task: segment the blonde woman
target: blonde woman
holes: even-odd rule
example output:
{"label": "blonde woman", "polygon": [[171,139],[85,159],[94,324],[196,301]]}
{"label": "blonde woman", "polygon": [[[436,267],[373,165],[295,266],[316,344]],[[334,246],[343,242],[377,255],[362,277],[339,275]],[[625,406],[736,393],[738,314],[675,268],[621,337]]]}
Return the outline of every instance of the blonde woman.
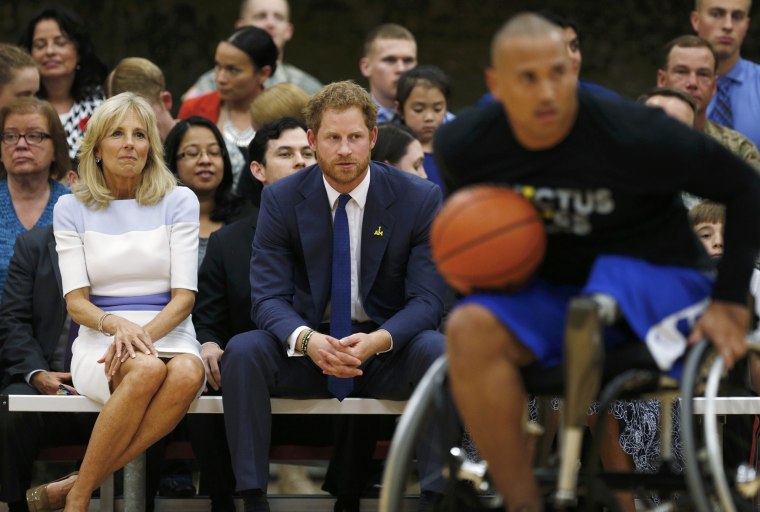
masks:
{"label": "blonde woman", "polygon": [[309,94],[298,86],[291,83],[283,82],[262,91],[251,104],[250,110],[253,128],[257,131],[266,124],[284,117],[292,117],[305,124],[303,109],[309,101]]}
{"label": "blonde woman", "polygon": [[29,491],[28,502],[31,510],[57,509],[65,505],[67,511],[87,511],[91,494],[104,479],[173,429],[204,385],[204,371],[190,316],[196,291],[199,205],[194,193],[185,187],[177,187],[175,178],[165,165],[154,113],[146,101],[131,93],[122,93],[104,102],[91,118],[80,155],[80,177],[71,194],[57,203],[54,213],[54,228],[65,300],[69,314],[81,327],[73,346],[72,377],[77,392],[105,404],[94,427],[79,474]]}

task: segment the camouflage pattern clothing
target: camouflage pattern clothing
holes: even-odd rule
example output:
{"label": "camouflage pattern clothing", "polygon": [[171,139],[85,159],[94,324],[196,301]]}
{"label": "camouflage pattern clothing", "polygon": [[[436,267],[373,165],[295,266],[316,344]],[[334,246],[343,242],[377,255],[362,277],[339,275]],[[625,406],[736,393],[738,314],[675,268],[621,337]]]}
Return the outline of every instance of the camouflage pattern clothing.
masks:
{"label": "camouflage pattern clothing", "polygon": [[[704,129],[704,133],[716,140],[722,145],[749,164],[760,173],[760,153],[754,143],[749,139],[740,133],[734,130],[719,124],[711,120],[707,120]],[[684,192],[682,196],[683,201],[687,209],[690,209],[703,201],[703,199]],[[760,256],[757,264],[760,269]]]}
{"label": "camouflage pattern clothing", "polygon": [[[718,141],[725,147],[754,167],[760,174],[760,153],[754,143],[749,139],[737,131],[724,126],[707,119],[704,130],[704,133]],[[687,197],[683,197],[688,209],[694,205],[689,206],[690,202]],[[756,268],[760,270],[760,254],[756,262]]]}
{"label": "camouflage pattern clothing", "polygon": [[749,139],[740,133],[734,130],[719,124],[713,121],[707,120],[704,129],[704,133],[721,143],[725,147],[754,167],[760,172],[760,153],[754,143]]}

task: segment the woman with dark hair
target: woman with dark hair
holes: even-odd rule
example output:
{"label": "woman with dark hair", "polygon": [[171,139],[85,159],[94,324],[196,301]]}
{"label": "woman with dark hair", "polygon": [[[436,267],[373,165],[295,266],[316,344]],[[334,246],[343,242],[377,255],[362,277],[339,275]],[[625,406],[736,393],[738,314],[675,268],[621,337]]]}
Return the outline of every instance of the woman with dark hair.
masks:
{"label": "woman with dark hair", "polygon": [[241,210],[242,200],[232,193],[233,176],[231,164],[222,134],[214,123],[203,117],[193,116],[177,123],[167,136],[165,143],[165,157],[167,166],[178,178],[181,183],[191,189],[197,195],[200,205],[200,223],[198,261],[200,266],[204,256],[209,236],[224,225],[235,219]]}
{"label": "woman with dark hair", "polygon": [[372,160],[386,163],[401,170],[420,177],[426,180],[427,176],[424,166],[424,153],[421,145],[408,127],[389,123],[383,123],[378,126],[378,133],[376,143],[371,153]]}
{"label": "woman with dark hair", "polygon": [[62,7],[56,6],[44,9],[29,22],[20,39],[20,45],[29,50],[39,69],[41,81],[38,96],[49,101],[60,116],[68,142],[70,159],[75,159],[82,140],[87,122],[97,106],[104,100],[102,85],[108,72],[106,66],[96,55],[88,33],[81,18],[76,14]]}
{"label": "woman with dark hair", "polygon": [[270,35],[264,30],[257,27],[249,26],[237,30],[229,37],[218,44],[215,55],[215,75],[217,90],[208,94],[185,101],[180,108],[178,119],[185,119],[191,116],[199,116],[207,118],[216,124],[223,134],[225,139],[239,148],[239,155],[230,151],[230,156],[235,172],[240,172],[247,158],[246,148],[255,135],[250,112],[251,103],[264,90],[264,83],[272,74],[277,67],[278,50]]}

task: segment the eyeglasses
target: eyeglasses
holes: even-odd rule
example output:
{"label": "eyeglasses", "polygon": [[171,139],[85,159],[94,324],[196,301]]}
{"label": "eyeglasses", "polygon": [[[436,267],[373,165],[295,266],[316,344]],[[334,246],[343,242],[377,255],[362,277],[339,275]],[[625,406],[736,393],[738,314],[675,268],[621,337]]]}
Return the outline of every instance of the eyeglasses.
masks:
{"label": "eyeglasses", "polygon": [[51,135],[43,132],[31,132],[24,134],[13,132],[4,132],[0,134],[0,139],[5,144],[9,146],[16,146],[22,137],[28,145],[40,145],[45,140],[51,138]]}
{"label": "eyeglasses", "polygon": [[187,148],[184,152],[177,154],[177,161],[186,158],[194,160],[198,160],[203,152],[210,158],[218,158],[222,156],[222,150],[220,146],[213,146],[209,147],[204,150],[197,147],[192,146]]}

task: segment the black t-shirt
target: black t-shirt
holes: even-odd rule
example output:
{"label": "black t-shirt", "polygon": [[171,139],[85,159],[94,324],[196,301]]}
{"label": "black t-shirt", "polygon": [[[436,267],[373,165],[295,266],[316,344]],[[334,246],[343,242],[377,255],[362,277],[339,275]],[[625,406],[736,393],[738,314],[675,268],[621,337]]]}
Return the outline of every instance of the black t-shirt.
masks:
{"label": "black t-shirt", "polygon": [[760,179],[749,167],[717,143],[669,118],[661,110],[623,101],[612,101],[580,93],[578,118],[568,136],[554,147],[536,151],[526,149],[515,139],[502,106],[497,103],[470,110],[439,129],[435,139],[435,153],[441,174],[450,192],[477,183],[507,184],[532,201],[543,216],[548,237],[547,254],[539,273],[552,283],[583,285],[594,260],[600,254],[627,255],[659,264],[703,268],[707,262],[704,250],[692,230],[680,198],[681,190],[727,205],[726,247],[713,293],[714,298],[746,303],[749,279],[760,242]]}

